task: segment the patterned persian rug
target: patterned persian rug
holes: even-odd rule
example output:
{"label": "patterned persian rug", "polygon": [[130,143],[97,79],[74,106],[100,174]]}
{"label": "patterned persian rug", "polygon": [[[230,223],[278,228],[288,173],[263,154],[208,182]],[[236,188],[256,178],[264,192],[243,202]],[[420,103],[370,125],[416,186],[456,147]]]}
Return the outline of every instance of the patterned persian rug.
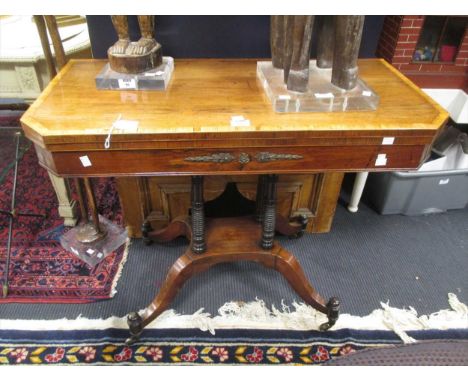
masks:
{"label": "patterned persian rug", "polygon": [[[115,292],[115,286],[126,258],[126,245],[121,247],[103,261],[93,268],[63,249],[58,240],[67,228],[62,225],[63,221],[58,214],[57,198],[46,170],[39,166],[34,148],[28,148],[26,139],[22,146],[25,151],[19,165],[16,206],[19,211],[33,213],[46,213],[48,218],[20,218],[15,220],[14,225],[9,276],[9,293],[7,298],[0,298],[0,304],[16,302],[27,303],[86,303],[111,298]],[[0,147],[3,154],[10,152],[9,159],[4,158],[0,164],[0,175],[3,174],[0,184],[0,209],[9,210],[11,206],[11,194],[14,171],[12,164],[14,160],[14,138],[1,136]],[[118,224],[122,223],[120,208],[115,182],[100,180],[95,183],[100,213]],[[0,214],[0,278],[4,281],[7,246],[8,228],[8,218]]]}
{"label": "patterned persian rug", "polygon": [[[186,364],[199,365],[220,364],[257,365],[261,364],[322,365],[365,351],[381,349],[397,349],[401,344],[401,339],[392,331],[370,331],[343,329],[325,333],[317,331],[253,330],[244,329],[217,330],[215,335],[195,329],[147,329],[139,342],[131,346],[126,346],[124,342],[129,332],[121,329],[44,331],[0,330],[0,364],[20,365],[27,364],[45,365],[50,364],[100,364],[113,365],[138,364],[143,365]],[[421,343],[440,340],[462,340],[465,344],[468,337],[468,330],[434,331],[408,332]]]}

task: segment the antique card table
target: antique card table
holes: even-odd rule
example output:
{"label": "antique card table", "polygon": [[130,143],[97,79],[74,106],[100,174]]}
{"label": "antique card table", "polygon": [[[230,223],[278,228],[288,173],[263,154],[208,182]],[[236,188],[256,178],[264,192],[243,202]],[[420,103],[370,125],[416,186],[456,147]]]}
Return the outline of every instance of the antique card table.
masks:
{"label": "antique card table", "polygon": [[[24,115],[21,121],[27,137],[34,142],[40,164],[57,176],[83,178],[104,177],[190,175],[192,179],[191,214],[177,218],[165,229],[153,232],[146,225],[144,232],[146,241],[167,241],[184,234],[190,241],[190,246],[171,268],[162,289],[142,313],[130,313],[128,319],[131,335],[130,342],[135,341],[143,328],[164,311],[187,279],[217,263],[244,260],[257,261],[280,272],[304,301],[327,315],[328,319],[321,327],[325,330],[334,324],[338,318],[339,302],[335,297],[325,301],[307,280],[297,260],[274,240],[275,231],[289,235],[299,235],[305,221],[291,222],[275,213],[277,175],[288,173],[302,174],[335,171],[379,171],[416,169],[428,155],[431,143],[448,117],[446,112],[388,63],[380,59],[360,60],[359,65],[361,78],[381,97],[377,111],[358,111],[323,113],[275,113],[256,77],[256,60],[220,60],[200,59],[196,60],[177,60],[172,80],[165,92],[96,90],[94,79],[106,63],[101,60],[72,60],[54,79]],[[203,208],[203,176],[259,174],[255,216],[236,218],[205,219]],[[137,121],[138,130],[113,129],[108,150],[103,146],[114,123],[118,120]]]}

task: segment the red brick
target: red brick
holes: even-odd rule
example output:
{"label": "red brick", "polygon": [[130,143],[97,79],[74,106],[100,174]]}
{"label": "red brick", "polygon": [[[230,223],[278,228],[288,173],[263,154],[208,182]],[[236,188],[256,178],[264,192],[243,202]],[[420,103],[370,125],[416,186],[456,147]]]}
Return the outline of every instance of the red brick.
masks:
{"label": "red brick", "polygon": [[416,47],[416,43],[412,42],[398,42],[396,49],[413,49],[413,51]]}
{"label": "red brick", "polygon": [[401,27],[411,27],[413,25],[413,21],[417,21],[415,20],[405,18],[401,23]]}
{"label": "red brick", "polygon": [[459,66],[452,64],[442,64],[441,72],[449,72],[458,73],[462,73],[466,71],[466,68],[463,66]]}
{"label": "red brick", "polygon": [[398,43],[403,42],[403,43],[407,42],[407,39],[408,35],[401,35],[401,33],[398,37],[398,41],[397,41]]}
{"label": "red brick", "polygon": [[400,34],[403,35],[419,35],[420,31],[420,28],[406,27],[400,29]]}
{"label": "red brick", "polygon": [[392,60],[392,64],[402,64],[409,63],[411,59],[410,57],[394,57]]}
{"label": "red brick", "polygon": [[413,57],[414,53],[414,49],[405,49],[403,55],[403,56],[408,57]]}
{"label": "red brick", "polygon": [[468,50],[460,50],[457,55],[456,57],[458,58],[462,58],[464,59],[468,58]]}
{"label": "red brick", "polygon": [[425,64],[421,64],[421,68],[420,71],[423,72],[436,72],[440,71],[442,65],[441,64],[431,63],[423,63]]}
{"label": "red brick", "polygon": [[421,28],[424,22],[425,21],[421,19],[419,20],[413,20],[412,24],[412,28],[413,27]]}
{"label": "red brick", "polygon": [[403,49],[396,49],[394,52],[394,57],[401,57],[405,56],[405,50]]}
{"label": "red brick", "polygon": [[[404,70],[409,71],[420,71],[421,65],[421,64],[414,63],[410,63],[404,66]],[[402,68],[403,70],[403,65]]]}
{"label": "red brick", "polygon": [[406,15],[408,16],[404,16],[404,20],[419,20],[424,18],[424,16],[412,15]]}
{"label": "red brick", "polygon": [[417,42],[419,39],[419,35],[408,35],[407,42]]}

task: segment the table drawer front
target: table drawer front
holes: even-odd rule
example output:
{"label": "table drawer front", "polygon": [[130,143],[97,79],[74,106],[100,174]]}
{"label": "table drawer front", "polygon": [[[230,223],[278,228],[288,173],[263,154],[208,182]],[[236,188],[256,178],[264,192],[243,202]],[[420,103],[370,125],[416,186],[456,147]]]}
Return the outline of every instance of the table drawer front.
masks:
{"label": "table drawer front", "polygon": [[[53,164],[42,163],[61,175],[144,175],[215,174],[219,173],[232,174],[279,173],[299,173],[333,171],[348,171],[406,169],[413,169],[418,167],[422,159],[426,146],[422,145],[410,146],[343,146],[293,147],[251,148],[247,150],[158,150],[124,151],[115,150],[103,151],[53,153]],[[88,157],[84,162],[79,158],[84,156]]]}

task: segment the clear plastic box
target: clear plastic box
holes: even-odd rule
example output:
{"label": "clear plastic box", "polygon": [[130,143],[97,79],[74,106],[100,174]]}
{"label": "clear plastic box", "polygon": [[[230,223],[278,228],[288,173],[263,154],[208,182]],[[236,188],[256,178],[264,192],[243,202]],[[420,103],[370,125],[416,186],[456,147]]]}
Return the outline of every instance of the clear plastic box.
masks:
{"label": "clear plastic box", "polygon": [[325,69],[317,68],[315,60],[310,60],[308,91],[303,93],[288,90],[283,79],[283,70],[274,68],[271,61],[261,61],[257,62],[257,76],[264,88],[267,96],[271,101],[274,111],[291,113],[296,112],[335,112],[355,110],[376,110],[379,102],[379,97],[363,80],[358,79],[356,87],[350,90],[344,90],[338,87],[334,86],[331,82],[332,69]]}
{"label": "clear plastic box", "polygon": [[96,265],[126,242],[128,235],[126,229],[122,228],[100,215],[99,216],[99,221],[102,228],[107,234],[102,238],[90,243],[82,243],[77,238],[77,234],[80,228],[80,225],[69,230],[60,238],[60,242],[64,249],[72,253],[92,267]]}

